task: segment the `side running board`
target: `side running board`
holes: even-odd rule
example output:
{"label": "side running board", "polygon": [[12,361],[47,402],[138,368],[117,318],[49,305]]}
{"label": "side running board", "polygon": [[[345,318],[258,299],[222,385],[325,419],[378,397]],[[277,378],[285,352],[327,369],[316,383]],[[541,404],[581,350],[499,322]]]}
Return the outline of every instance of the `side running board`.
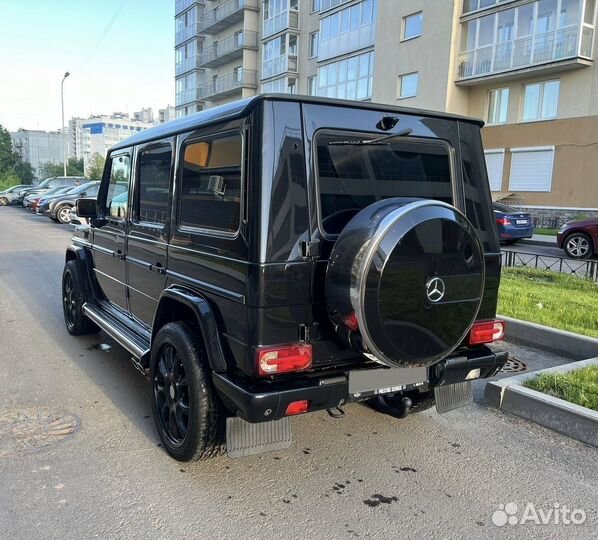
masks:
{"label": "side running board", "polygon": [[83,313],[116,341],[133,355],[136,359],[141,360],[149,354],[150,350],[150,344],[148,340],[136,332],[130,327],[119,320],[102,307],[87,302],[82,306]]}

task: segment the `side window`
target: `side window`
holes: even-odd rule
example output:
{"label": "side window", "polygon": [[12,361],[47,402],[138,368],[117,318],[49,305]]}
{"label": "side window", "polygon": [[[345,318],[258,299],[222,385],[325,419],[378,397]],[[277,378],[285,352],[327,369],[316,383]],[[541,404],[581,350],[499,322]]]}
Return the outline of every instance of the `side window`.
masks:
{"label": "side window", "polygon": [[239,229],[241,186],[242,140],[238,133],[188,143],[183,148],[183,163],[179,209],[179,225],[184,226],[233,233]]}
{"label": "side window", "polygon": [[130,180],[130,155],[120,155],[111,158],[110,182],[106,201],[106,215],[114,219],[124,220],[127,216],[128,187]]}
{"label": "side window", "polygon": [[158,146],[154,146],[140,152],[138,160],[138,175],[135,205],[135,221],[160,225],[166,222],[168,211],[168,202],[170,190],[170,176],[172,156],[171,144],[165,144]]}

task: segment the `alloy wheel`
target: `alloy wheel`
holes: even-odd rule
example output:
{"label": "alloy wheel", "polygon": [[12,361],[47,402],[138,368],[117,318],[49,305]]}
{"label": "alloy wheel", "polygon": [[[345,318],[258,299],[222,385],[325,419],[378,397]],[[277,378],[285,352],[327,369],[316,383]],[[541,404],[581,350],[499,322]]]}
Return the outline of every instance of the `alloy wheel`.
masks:
{"label": "alloy wheel", "polygon": [[153,383],[156,408],[161,427],[168,438],[175,446],[183,444],[189,428],[189,418],[190,410],[188,381],[185,372],[181,357],[173,346],[167,343],[161,349],[159,354],[157,368]]}
{"label": "alloy wheel", "polygon": [[71,219],[70,216],[70,208],[68,207],[64,207],[59,210],[58,214],[58,218],[61,223],[70,223]]}
{"label": "alloy wheel", "polygon": [[567,251],[575,257],[581,258],[585,257],[588,253],[590,248],[588,240],[582,236],[572,236],[567,242]]}
{"label": "alloy wheel", "polygon": [[8,200],[4,197],[0,197],[0,206],[7,206],[8,204]]}
{"label": "alloy wheel", "polygon": [[67,324],[71,328],[74,326],[76,318],[76,299],[74,291],[74,284],[73,279],[70,273],[66,273],[64,278],[63,293],[63,300],[64,312]]}

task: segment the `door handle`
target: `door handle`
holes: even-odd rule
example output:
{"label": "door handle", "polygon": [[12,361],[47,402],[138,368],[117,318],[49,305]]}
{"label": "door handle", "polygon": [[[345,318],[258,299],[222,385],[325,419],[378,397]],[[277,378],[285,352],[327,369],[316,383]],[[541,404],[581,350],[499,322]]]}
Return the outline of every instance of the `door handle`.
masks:
{"label": "door handle", "polygon": [[157,262],[149,267],[151,271],[153,271],[161,275],[167,274],[166,273],[166,267],[165,269],[161,262]]}

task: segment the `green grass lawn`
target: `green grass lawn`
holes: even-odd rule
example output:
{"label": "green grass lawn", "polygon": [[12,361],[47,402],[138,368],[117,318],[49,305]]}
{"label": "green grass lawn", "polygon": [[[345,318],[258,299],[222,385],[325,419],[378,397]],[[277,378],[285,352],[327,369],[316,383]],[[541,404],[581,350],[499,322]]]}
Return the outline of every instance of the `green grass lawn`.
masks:
{"label": "green grass lawn", "polygon": [[568,373],[560,374],[556,374],[544,373],[526,382],[525,386],[593,410],[598,411],[598,366],[589,366]]}
{"label": "green grass lawn", "polygon": [[497,313],[507,316],[598,338],[598,284],[591,281],[560,273],[526,268],[503,268]]}
{"label": "green grass lawn", "polygon": [[545,228],[536,228],[534,231],[535,234],[551,236],[556,236],[558,232],[559,229]]}

